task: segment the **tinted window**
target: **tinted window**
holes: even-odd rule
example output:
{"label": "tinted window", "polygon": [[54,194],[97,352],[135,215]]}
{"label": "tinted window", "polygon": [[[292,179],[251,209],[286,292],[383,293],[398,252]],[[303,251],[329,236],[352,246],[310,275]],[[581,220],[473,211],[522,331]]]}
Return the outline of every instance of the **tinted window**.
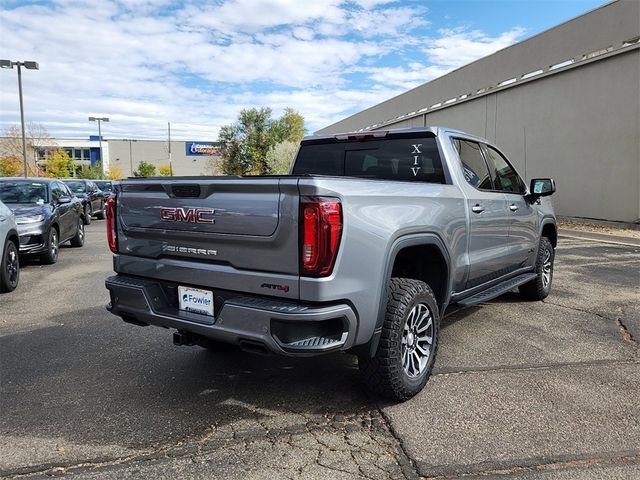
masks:
{"label": "tinted window", "polygon": [[500,153],[491,147],[487,146],[487,161],[489,165],[495,186],[496,190],[500,190],[512,193],[524,194],[526,190],[524,183],[517,173]]}
{"label": "tinted window", "polygon": [[87,189],[86,188],[85,182],[79,181],[67,181],[69,182],[65,182],[70,189],[72,191],[76,193],[86,193]]}
{"label": "tinted window", "polygon": [[96,185],[104,192],[110,192],[112,191],[111,182],[96,182]]}
{"label": "tinted window", "polygon": [[466,181],[471,185],[479,189],[492,190],[493,188],[487,165],[483,157],[479,143],[461,139],[452,139],[453,144],[459,155],[462,165]]}
{"label": "tinted window", "polygon": [[4,182],[0,182],[0,200],[6,204],[15,204],[19,203],[32,204],[37,204],[41,205],[48,202],[48,196],[47,187],[44,183],[23,181],[8,181]]}
{"label": "tinted window", "polygon": [[414,138],[375,139],[363,141],[330,141],[326,143],[302,143],[292,174],[307,174],[345,176],[406,181],[417,181],[433,183],[446,183],[441,161],[435,138],[431,137]]}

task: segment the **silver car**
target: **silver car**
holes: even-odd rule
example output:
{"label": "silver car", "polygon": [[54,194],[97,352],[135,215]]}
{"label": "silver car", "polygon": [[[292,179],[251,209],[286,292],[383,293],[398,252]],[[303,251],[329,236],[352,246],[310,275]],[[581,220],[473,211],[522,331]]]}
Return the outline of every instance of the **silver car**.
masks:
{"label": "silver car", "polygon": [[0,201],[0,245],[2,248],[1,252],[0,273],[0,292],[8,292],[12,291],[17,287],[19,280],[19,239],[14,214],[6,205]]}

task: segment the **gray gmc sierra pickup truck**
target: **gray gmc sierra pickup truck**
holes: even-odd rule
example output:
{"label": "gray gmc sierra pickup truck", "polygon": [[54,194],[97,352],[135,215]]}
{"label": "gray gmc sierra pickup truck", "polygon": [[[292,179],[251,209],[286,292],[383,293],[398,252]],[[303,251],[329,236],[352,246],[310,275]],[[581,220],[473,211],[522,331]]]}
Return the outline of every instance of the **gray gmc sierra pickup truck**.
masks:
{"label": "gray gmc sierra pickup truck", "polygon": [[227,343],[252,352],[299,356],[345,351],[358,355],[363,381],[374,391],[393,400],[406,400],[421,390],[428,380],[435,358],[442,315],[453,304],[467,306],[482,303],[517,287],[526,299],[543,300],[550,292],[557,235],[555,217],[548,197],[556,190],[552,179],[532,179],[529,189],[501,151],[484,139],[446,128],[432,127],[306,137],[302,142],[289,176],[195,177],[128,179],[117,184],[107,203],[107,233],[116,274],[105,281],[110,294],[109,310],[129,323],[174,328],[174,343],[215,348]]}

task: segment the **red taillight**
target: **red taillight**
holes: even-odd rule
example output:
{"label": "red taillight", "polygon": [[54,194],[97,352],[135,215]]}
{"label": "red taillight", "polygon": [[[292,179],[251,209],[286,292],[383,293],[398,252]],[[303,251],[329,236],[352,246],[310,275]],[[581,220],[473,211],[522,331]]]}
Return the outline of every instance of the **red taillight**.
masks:
{"label": "red taillight", "polygon": [[341,204],[338,199],[325,197],[302,197],[301,202],[301,219],[302,223],[301,234],[301,273],[307,276],[322,277],[330,274],[334,265],[339,246],[342,229],[342,215]]}
{"label": "red taillight", "polygon": [[116,211],[116,195],[110,195],[107,200],[105,204],[107,235],[108,245],[111,252],[116,253],[118,248],[117,241]]}

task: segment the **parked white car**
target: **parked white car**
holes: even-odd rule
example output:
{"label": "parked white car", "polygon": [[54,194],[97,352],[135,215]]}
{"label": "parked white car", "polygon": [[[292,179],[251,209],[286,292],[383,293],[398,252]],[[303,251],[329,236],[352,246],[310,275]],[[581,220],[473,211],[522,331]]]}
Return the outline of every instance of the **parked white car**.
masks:
{"label": "parked white car", "polygon": [[1,252],[0,273],[0,292],[8,292],[12,291],[17,287],[19,280],[19,238],[14,214],[10,208],[0,201],[0,245],[2,248]]}

